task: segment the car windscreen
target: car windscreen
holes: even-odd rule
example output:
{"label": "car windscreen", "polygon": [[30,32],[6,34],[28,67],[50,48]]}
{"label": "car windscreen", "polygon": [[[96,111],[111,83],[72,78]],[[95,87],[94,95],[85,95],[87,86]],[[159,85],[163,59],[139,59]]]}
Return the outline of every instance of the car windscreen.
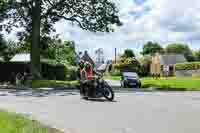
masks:
{"label": "car windscreen", "polygon": [[127,77],[132,78],[138,78],[138,75],[135,73],[123,73],[123,76],[127,78]]}

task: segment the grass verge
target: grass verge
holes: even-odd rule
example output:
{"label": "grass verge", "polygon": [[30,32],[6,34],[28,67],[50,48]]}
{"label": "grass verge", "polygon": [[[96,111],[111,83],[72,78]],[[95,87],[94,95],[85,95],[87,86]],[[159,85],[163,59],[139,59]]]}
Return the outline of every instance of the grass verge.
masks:
{"label": "grass verge", "polygon": [[105,79],[116,80],[121,80],[121,76],[109,76],[105,77]]}
{"label": "grass verge", "polygon": [[77,81],[64,81],[50,80],[35,80],[33,81],[32,82],[32,88],[36,88],[47,87],[57,88],[61,87],[68,88],[74,88],[78,86],[79,84],[79,82]]}
{"label": "grass verge", "polygon": [[31,120],[28,119],[20,115],[14,114],[15,113],[10,113],[2,111],[0,111],[0,133],[62,133],[62,132],[57,130],[57,129],[47,127],[43,125],[42,125],[38,122]]}
{"label": "grass verge", "polygon": [[200,91],[200,78],[178,78],[172,77],[174,78],[159,78],[161,79],[146,78],[142,79],[142,88],[148,88],[152,87],[157,89],[155,90],[169,90],[174,91],[172,90],[177,91]]}

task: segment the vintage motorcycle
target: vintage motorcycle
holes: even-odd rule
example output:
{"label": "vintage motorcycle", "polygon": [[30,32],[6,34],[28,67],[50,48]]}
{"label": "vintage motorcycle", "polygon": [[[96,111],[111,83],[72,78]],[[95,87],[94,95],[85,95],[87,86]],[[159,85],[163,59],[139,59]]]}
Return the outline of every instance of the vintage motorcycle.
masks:
{"label": "vintage motorcycle", "polygon": [[110,86],[108,84],[103,78],[104,77],[93,77],[92,84],[93,84],[92,86],[94,87],[92,93],[93,94],[88,94],[88,90],[86,86],[86,88],[84,88],[86,92],[87,96],[84,96],[85,99],[96,98],[94,99],[99,98],[105,97],[108,101],[113,101],[114,99],[114,92]]}

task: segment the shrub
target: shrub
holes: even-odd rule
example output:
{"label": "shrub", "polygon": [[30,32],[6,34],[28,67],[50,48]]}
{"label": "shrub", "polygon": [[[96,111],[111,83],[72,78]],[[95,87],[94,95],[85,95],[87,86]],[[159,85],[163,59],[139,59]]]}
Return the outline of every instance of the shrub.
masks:
{"label": "shrub", "polygon": [[111,72],[111,76],[121,76],[121,71],[116,69],[113,69]]}
{"label": "shrub", "polygon": [[46,63],[44,64],[43,62],[42,67],[42,72],[43,78],[51,80],[57,79],[55,80],[65,80],[66,78],[65,74],[66,72],[65,66],[63,65],[55,64],[57,65],[47,64]]}
{"label": "shrub", "polygon": [[77,76],[77,67],[73,66],[65,66],[65,75],[66,73],[65,77],[66,75],[66,80],[76,80]]}
{"label": "shrub", "polygon": [[176,64],[176,70],[196,70],[200,69],[200,62],[188,62],[186,63],[182,63]]}
{"label": "shrub", "polygon": [[128,71],[133,72],[140,73],[141,70],[140,69],[141,65],[140,67],[140,64],[136,58],[120,58],[120,60],[116,63],[118,64],[113,64],[113,68],[114,70],[116,69],[120,71],[120,72],[124,72]]}

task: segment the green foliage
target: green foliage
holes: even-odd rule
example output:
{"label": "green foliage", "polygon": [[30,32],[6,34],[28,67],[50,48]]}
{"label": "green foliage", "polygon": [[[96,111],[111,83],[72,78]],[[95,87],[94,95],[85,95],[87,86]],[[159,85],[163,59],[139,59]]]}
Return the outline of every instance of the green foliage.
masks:
{"label": "green foliage", "polygon": [[141,54],[146,55],[151,55],[151,56],[158,52],[159,53],[163,53],[164,51],[164,49],[157,43],[152,42],[148,42],[144,45],[143,50],[141,53]]}
{"label": "green foliage", "polygon": [[166,50],[165,48],[166,53],[175,54],[183,54],[187,60],[188,61],[194,61],[195,59],[193,55],[191,50],[188,45],[184,44],[174,43],[173,44],[169,44],[166,48]]}
{"label": "green foliage", "polygon": [[46,127],[46,126],[40,124],[40,123],[33,120],[30,120],[20,115],[15,114],[13,113],[9,113],[0,111],[0,132],[3,133],[61,133],[61,132],[55,129]]}
{"label": "green foliage", "polygon": [[0,55],[3,59],[3,61],[7,62],[17,53],[17,49],[18,49],[17,45],[14,41],[8,40],[8,41],[4,39],[2,35],[0,33]]}
{"label": "green foliage", "polygon": [[124,58],[128,58],[135,57],[135,55],[133,51],[134,50],[128,49],[127,49],[123,52],[125,53],[121,56]]}
{"label": "green foliage", "polygon": [[[8,1],[6,0],[0,0],[0,22],[3,21],[3,18],[7,10],[6,10],[8,6]],[[2,28],[0,23],[0,30],[1,32],[1,28]]]}
{"label": "green foliage", "polygon": [[66,67],[64,65],[60,64],[50,64],[46,62],[44,63],[42,63],[42,72],[43,78],[53,80],[53,79],[60,80],[65,80],[66,78]]}
{"label": "green foliage", "polygon": [[196,61],[200,61],[200,50],[194,52],[194,56]]}
{"label": "green foliage", "polygon": [[200,69],[200,62],[189,62],[187,63],[182,63],[176,64],[176,70],[196,70]]}
{"label": "green foliage", "polygon": [[[51,64],[60,64],[75,65],[75,53],[74,42],[68,41],[64,41],[64,42],[60,39],[56,37],[52,37],[54,38],[42,38],[41,41],[41,56],[46,59],[47,59],[46,61]],[[29,42],[22,42],[18,48],[17,51],[19,53],[29,53],[31,48],[31,43]],[[43,60],[42,58],[41,60]]]}
{"label": "green foliage", "polygon": [[3,57],[5,62],[8,62],[17,52],[18,54],[19,46],[18,48],[17,43],[11,40],[7,40],[9,41],[6,41],[6,48],[3,53]]}
{"label": "green foliage", "polygon": [[110,71],[111,76],[121,76],[121,71],[117,69],[112,69],[111,73]]}
{"label": "green foliage", "polygon": [[[139,73],[141,72],[141,71],[140,67],[141,69],[140,63],[136,60],[138,59],[132,58],[120,58],[120,60],[116,63],[118,64],[113,64],[113,68],[114,72],[116,70],[120,71],[120,75],[121,75],[121,72],[126,71],[131,71]],[[114,76],[119,76],[118,74],[111,74]]]}
{"label": "green foliage", "polygon": [[78,25],[82,29],[94,32],[110,32],[114,30],[114,25],[120,26],[121,24],[120,20],[118,16],[118,11],[114,3],[109,0],[100,0],[96,1],[92,0],[80,0],[76,1],[72,0],[68,1],[64,0],[58,0],[54,1],[48,0],[7,0],[8,2],[7,4],[8,6],[0,12],[0,18],[6,20],[2,24],[0,20],[0,25],[3,25],[4,29],[9,33],[11,32],[14,27],[21,28],[25,30],[18,32],[19,39],[23,42],[31,42],[31,71],[35,79],[41,78],[40,73],[40,47],[42,43],[41,38],[49,38],[52,32],[55,32],[54,24],[62,20],[70,21],[74,24]]}
{"label": "green foliage", "polygon": [[141,64],[144,65],[148,65],[152,63],[152,56],[148,55],[144,55],[140,60]]}
{"label": "green foliage", "polygon": [[189,47],[187,45],[183,44],[182,44],[172,43],[174,44],[169,44],[166,48],[166,52],[169,53],[175,53],[182,54],[189,50]]}
{"label": "green foliage", "polygon": [[66,80],[76,80],[77,76],[77,69],[79,68],[72,66],[66,66]]}
{"label": "green foliage", "polygon": [[[82,28],[82,29],[87,30],[94,32],[98,31],[103,32],[109,32],[114,30],[113,25],[121,25],[118,15],[118,11],[114,3],[108,0],[97,0],[99,1],[89,0],[70,1],[62,0],[56,1],[42,0],[38,0],[37,8],[41,9],[41,12],[37,12],[37,15],[41,16],[41,36],[48,36],[51,32],[55,32],[53,25],[62,19],[67,20],[65,21],[70,21]],[[5,28],[9,33],[13,27],[21,27],[25,28],[25,31],[18,34],[21,38],[23,40],[31,37],[32,25],[33,20],[32,19],[35,14],[34,10],[36,6],[33,6],[34,0],[25,1],[13,0],[8,0],[9,7],[7,13],[3,17],[9,23],[4,24]]]}
{"label": "green foliage", "polygon": [[61,42],[63,41],[57,40],[52,40],[50,44],[49,43],[47,49],[44,50],[42,54],[44,58],[55,60],[57,63],[69,65],[75,65],[75,52],[74,43],[69,41]]}
{"label": "green foliage", "polygon": [[4,40],[3,35],[0,34],[0,56],[3,56],[3,53],[6,49],[7,48],[5,38]]}

